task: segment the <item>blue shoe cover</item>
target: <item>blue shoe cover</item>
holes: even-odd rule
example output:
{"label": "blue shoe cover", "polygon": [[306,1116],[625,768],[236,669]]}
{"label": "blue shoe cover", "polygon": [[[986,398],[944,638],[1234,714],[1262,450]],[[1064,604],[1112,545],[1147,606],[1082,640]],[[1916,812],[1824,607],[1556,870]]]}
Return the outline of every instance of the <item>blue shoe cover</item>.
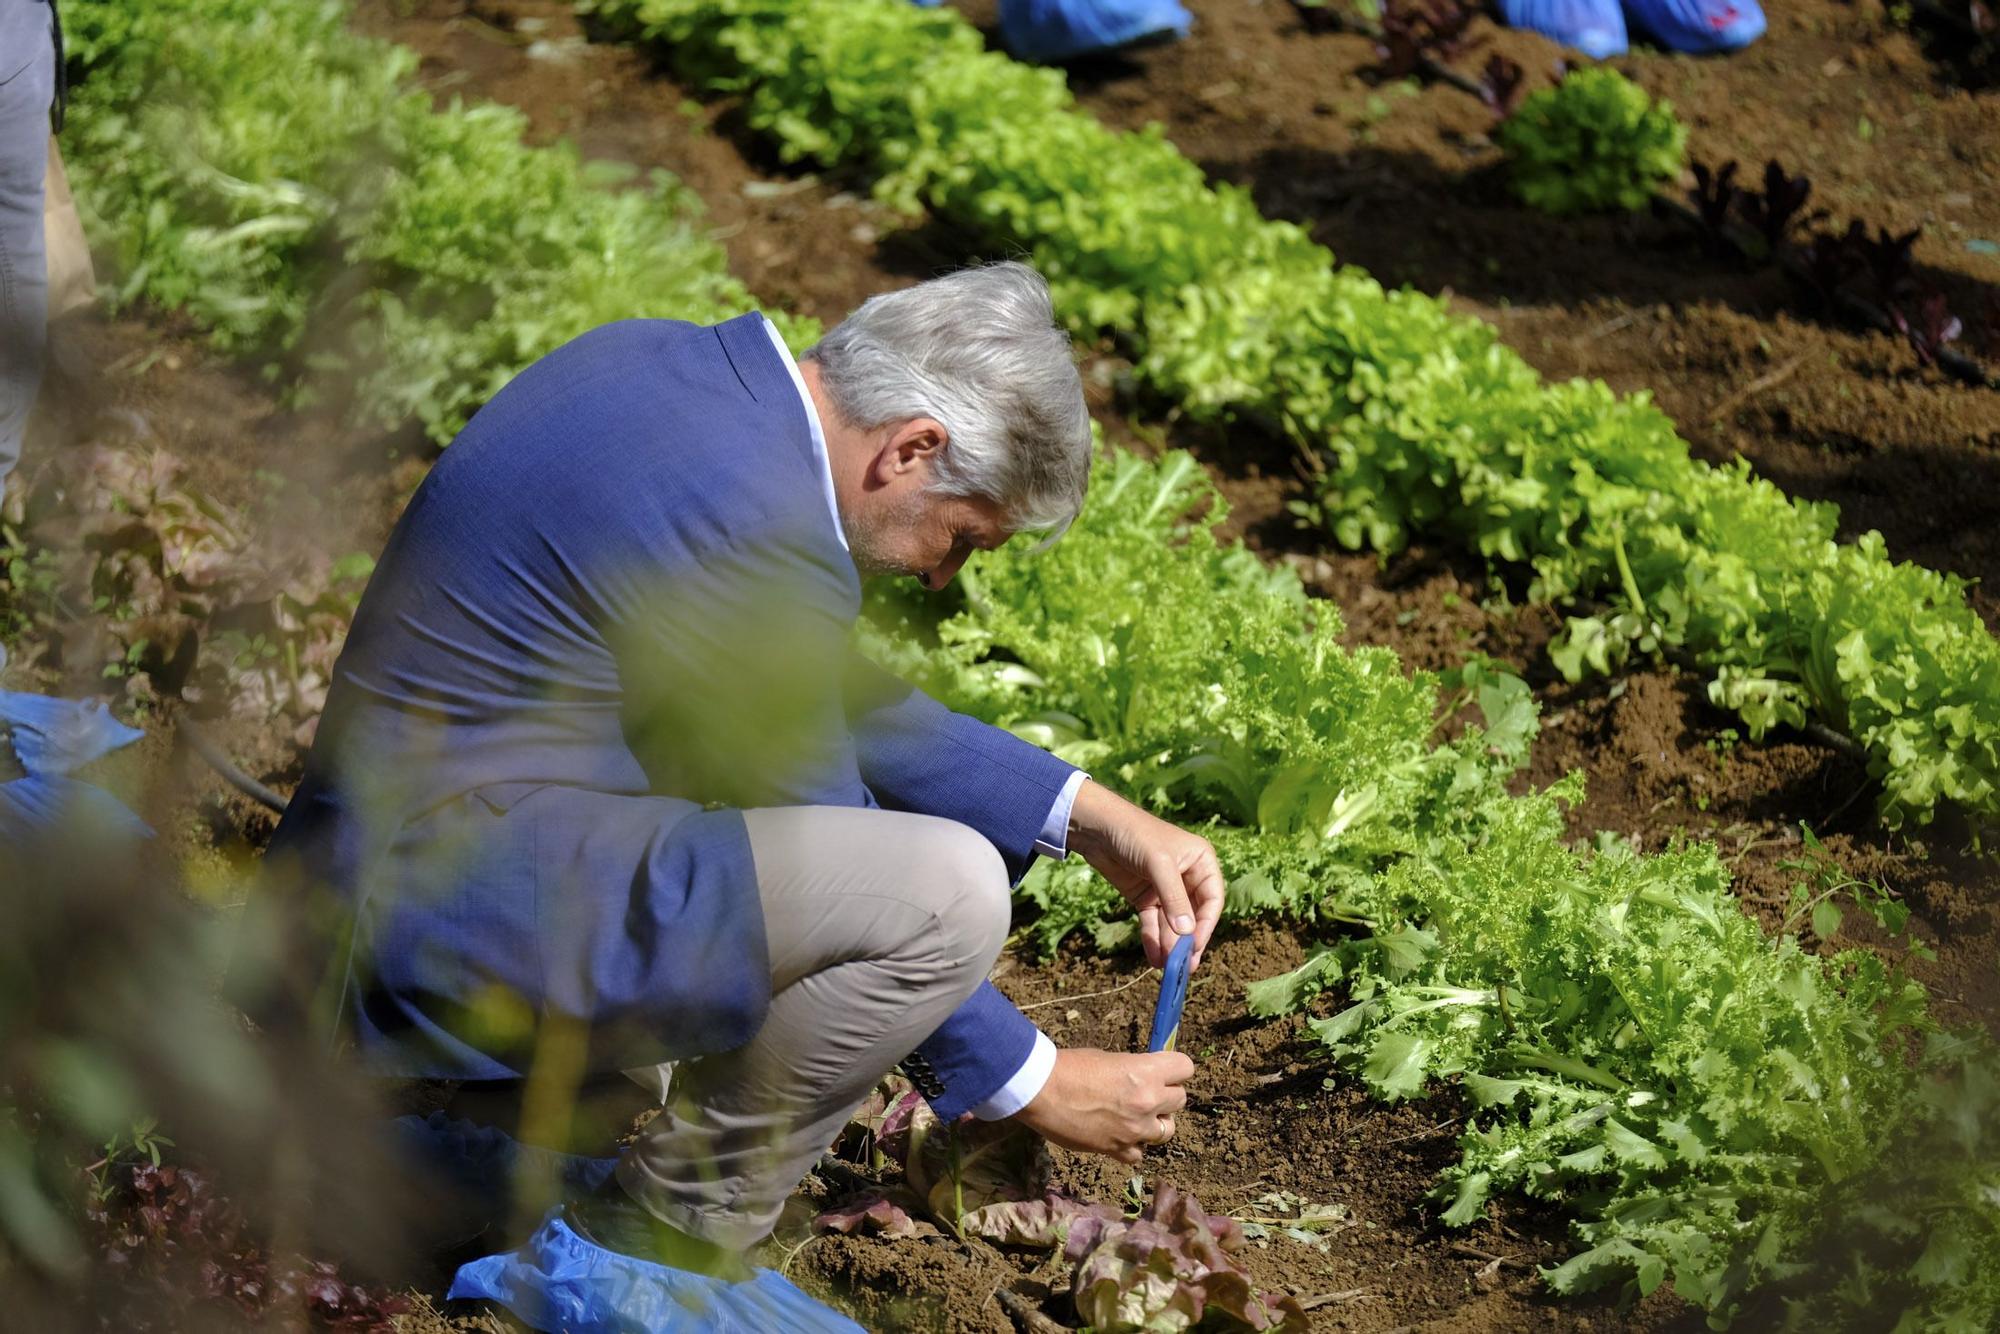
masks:
{"label": "blue shoe cover", "polygon": [[153,831],[120,801],[102,789],[72,779],[33,775],[0,785],[0,847],[28,845],[58,830],[80,837],[129,840],[151,838]]}
{"label": "blue shoe cover", "polygon": [[141,738],[144,734],[115,720],[101,702],[74,701],[12,691],[0,691],[0,719],[24,770],[33,775],[62,775]]}
{"label": "blue shoe cover", "polygon": [[865,1334],[860,1326],[817,1302],[773,1271],[761,1268],[751,1280],[735,1282],[671,1268],[600,1247],[576,1235],[557,1208],[519,1250],[473,1261],[458,1269],[447,1299],[484,1299],[501,1304],[530,1327],[551,1334],[832,1334]]}
{"label": "blue shoe cover", "polygon": [[1018,58],[1049,63],[1107,50],[1151,37],[1165,36],[1186,37],[1193,17],[1177,0],[1001,0],[999,26],[1006,48]]}
{"label": "blue shoe cover", "polygon": [[12,748],[27,776],[0,784],[0,845],[22,845],[64,825],[74,825],[77,832],[124,838],[148,838],[153,831],[106,791],[63,777],[79,767],[141,738],[144,734],[115,720],[102,703],[67,700],[20,692],[0,691],[0,735]]}
{"label": "blue shoe cover", "polygon": [[1734,51],[1750,44],[1766,31],[1766,18],[1756,0],[1625,0],[1625,11],[1631,24],[1667,48],[1682,53],[1699,54]]}
{"label": "blue shoe cover", "polygon": [[1536,32],[1594,59],[1604,59],[1624,54],[1628,51],[1626,22],[1617,0],[1499,0],[1502,17],[1507,26]]}

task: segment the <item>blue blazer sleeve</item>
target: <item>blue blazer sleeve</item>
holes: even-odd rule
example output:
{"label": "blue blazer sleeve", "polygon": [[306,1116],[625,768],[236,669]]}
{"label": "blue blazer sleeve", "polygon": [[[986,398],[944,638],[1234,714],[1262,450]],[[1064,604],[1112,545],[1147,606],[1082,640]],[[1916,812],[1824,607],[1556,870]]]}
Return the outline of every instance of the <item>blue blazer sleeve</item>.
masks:
{"label": "blue blazer sleeve", "polygon": [[[856,654],[849,674],[848,715],[862,777],[881,806],[953,819],[979,830],[998,848],[1015,882],[1023,876],[1035,855],[1035,843],[1074,766],[1003,730],[953,711]],[[1021,1068],[1034,1044],[1037,1028],[990,983],[984,983],[903,1065],[940,1118],[950,1121],[990,1098]]]}
{"label": "blue blazer sleeve", "polygon": [[1035,854],[1035,843],[1074,766],[1002,729],[950,710],[858,654],[851,654],[847,690],[848,720],[861,776],[878,803],[885,808],[950,818],[980,831],[998,848],[1015,883],[1024,876]]}
{"label": "blue blazer sleeve", "polygon": [[902,1067],[941,1119],[949,1123],[991,1097],[1025,1065],[1038,1031],[1033,1023],[989,981],[985,983],[902,1063]]}

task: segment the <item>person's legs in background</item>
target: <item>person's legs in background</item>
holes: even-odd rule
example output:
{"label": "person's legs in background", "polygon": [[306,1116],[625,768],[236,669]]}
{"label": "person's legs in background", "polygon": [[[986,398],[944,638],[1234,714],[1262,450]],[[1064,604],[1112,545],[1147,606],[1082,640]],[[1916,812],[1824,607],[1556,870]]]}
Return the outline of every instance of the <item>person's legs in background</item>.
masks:
{"label": "person's legs in background", "polygon": [[21,443],[41,382],[47,335],[47,278],[43,215],[51,110],[56,86],[52,8],[43,0],[0,0],[0,487],[19,460]]}
{"label": "person's legs in background", "polygon": [[[742,1049],[677,1066],[665,1107],[626,1154],[618,1175],[625,1189],[656,1218],[720,1252],[740,1251],[769,1233],[785,1200],[871,1088],[964,1002],[986,976],[1010,929],[1010,891],[1002,860],[990,843],[966,826],[927,816],[852,808],[803,807],[745,811],[764,913],[774,994],[763,1029]],[[704,1257],[699,1247],[683,1259],[698,1264]]]}
{"label": "person's legs in background", "polygon": [[1498,0],[1501,19],[1510,27],[1534,31],[1592,58],[1600,60],[1625,54],[1629,48],[1627,30],[1619,0]]}
{"label": "person's legs in background", "polygon": [[1194,18],[1178,0],[1001,0],[998,25],[1008,50],[1018,58],[1047,62],[1069,60],[1119,49],[1133,43],[1186,37]]}

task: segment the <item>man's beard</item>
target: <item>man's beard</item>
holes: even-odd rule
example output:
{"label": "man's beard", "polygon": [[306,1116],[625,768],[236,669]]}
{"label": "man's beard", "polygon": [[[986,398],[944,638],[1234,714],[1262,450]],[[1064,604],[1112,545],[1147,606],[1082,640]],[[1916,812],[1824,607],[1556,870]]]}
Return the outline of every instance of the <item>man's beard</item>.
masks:
{"label": "man's beard", "polygon": [[907,557],[896,554],[901,544],[895,539],[914,530],[921,522],[928,506],[927,497],[922,494],[902,497],[891,512],[883,513],[878,510],[864,520],[856,521],[842,515],[842,524],[857,571],[864,578],[887,576],[915,576],[925,572],[913,566]]}

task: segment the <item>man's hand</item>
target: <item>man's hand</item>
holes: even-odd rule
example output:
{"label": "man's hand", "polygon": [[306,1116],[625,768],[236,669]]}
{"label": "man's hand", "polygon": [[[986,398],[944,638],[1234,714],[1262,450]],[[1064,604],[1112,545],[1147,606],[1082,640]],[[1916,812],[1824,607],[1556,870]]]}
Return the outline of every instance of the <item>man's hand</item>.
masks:
{"label": "man's hand", "polygon": [[1174,1133],[1173,1114],[1186,1105],[1185,1082],[1193,1072],[1193,1062],[1181,1052],[1127,1054],[1080,1048],[1061,1050],[1043,1090],[1014,1118],[1049,1141],[1076,1151],[1106,1155],[1128,1164],[1140,1163],[1146,1145],[1165,1143]]}
{"label": "man's hand", "polygon": [[1222,910],[1225,885],[1210,842],[1152,815],[1093,781],[1083,782],[1071,811],[1068,846],[1118,889],[1137,912],[1146,959],[1155,967],[1162,966],[1177,936],[1195,935],[1193,963],[1198,964]]}

